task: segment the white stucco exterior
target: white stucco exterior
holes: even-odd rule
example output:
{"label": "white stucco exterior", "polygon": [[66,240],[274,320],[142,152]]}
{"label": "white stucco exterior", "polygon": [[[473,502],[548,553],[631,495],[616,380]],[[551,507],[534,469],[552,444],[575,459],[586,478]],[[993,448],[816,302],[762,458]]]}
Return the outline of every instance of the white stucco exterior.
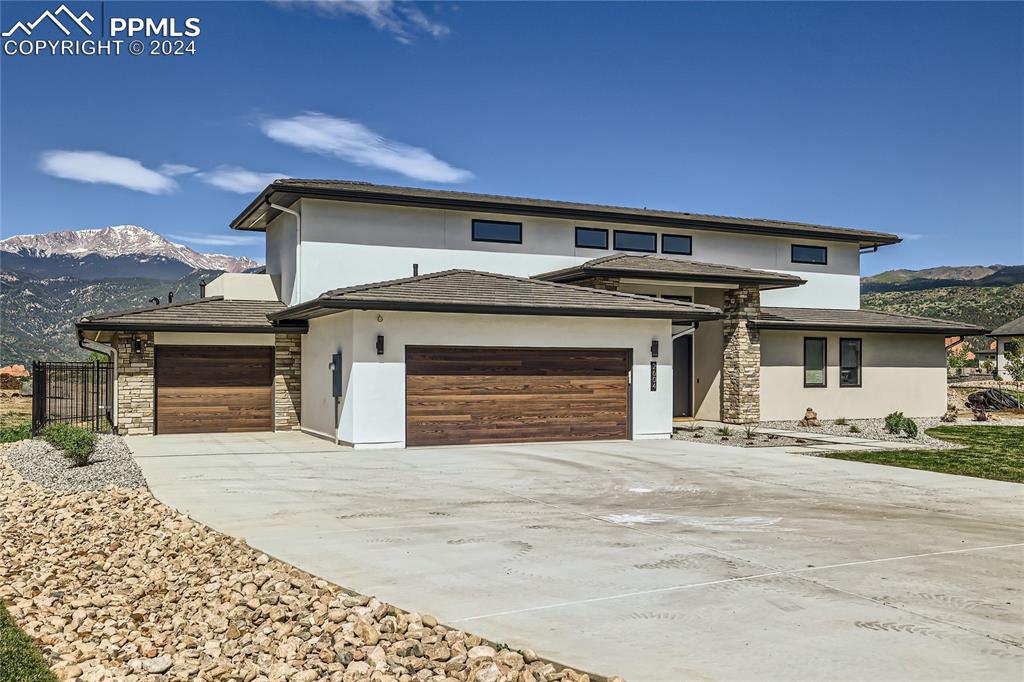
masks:
{"label": "white stucco exterior", "polygon": [[[671,324],[668,320],[626,319],[373,311],[346,311],[311,320],[309,331],[302,339],[302,428],[308,432],[362,447],[405,447],[405,346],[410,345],[432,345],[561,348],[604,348],[631,349],[633,354],[633,381],[631,399],[631,430],[633,439],[669,438],[672,425],[672,387]],[[343,395],[335,412],[329,365],[332,355],[340,350],[343,356]],[[651,340],[658,339],[660,348],[657,369],[657,390],[650,391]],[[376,336],[384,335],[384,355],[376,355]]]}
{"label": "white stucco exterior", "polygon": [[271,277],[265,274],[245,273],[223,273],[206,285],[205,295],[208,297],[219,296],[229,300],[279,301],[279,294]]}
{"label": "white stucco exterior", "polygon": [[[911,417],[941,416],[946,410],[946,358],[943,336],[928,334],[847,333],[766,330],[761,332],[761,419],[767,421],[800,419],[809,406],[823,419],[848,418],[876,418],[898,410]],[[804,337],[825,337],[827,341],[826,387],[805,388],[803,370]],[[839,377],[839,342],[840,338],[862,338],[863,365],[860,387],[841,387]]]}
{"label": "white stucco exterior", "polygon": [[[343,202],[303,198],[292,207],[302,214],[302,245],[296,249],[296,221],[292,215],[278,215],[267,231],[267,273],[276,280],[284,302],[293,304],[316,297],[330,289],[410,276],[416,264],[421,274],[460,267],[526,277],[579,264],[616,251],[612,250],[576,248],[575,226],[608,229],[610,247],[615,230],[646,231],[661,234],[691,235],[693,255],[668,257],[790,273],[803,277],[809,283],[800,287],[765,292],[764,305],[856,309],[859,305],[859,251],[856,243],[688,229],[678,229],[499,214]],[[472,241],[472,219],[522,222],[522,244],[514,244]],[[792,244],[822,245],[828,249],[828,264],[821,265],[791,263]],[[296,275],[296,258],[301,262],[301,274]]]}

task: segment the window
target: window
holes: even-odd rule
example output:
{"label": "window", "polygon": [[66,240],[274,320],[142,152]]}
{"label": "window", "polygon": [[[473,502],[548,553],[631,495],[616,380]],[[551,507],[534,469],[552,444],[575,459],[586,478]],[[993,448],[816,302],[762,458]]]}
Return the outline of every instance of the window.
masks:
{"label": "window", "polygon": [[692,238],[689,236],[663,234],[661,252],[667,254],[692,255]]}
{"label": "window", "polygon": [[657,251],[657,235],[653,233],[626,231],[615,230],[614,235],[614,248],[617,250],[647,252],[653,253]]}
{"label": "window", "polygon": [[840,338],[840,387],[861,387],[862,347],[862,340],[853,338]]}
{"label": "window", "polygon": [[677,295],[663,294],[659,297],[668,300],[690,303],[693,301],[692,296],[688,295]]}
{"label": "window", "polygon": [[826,387],[826,339],[818,337],[806,337],[804,341],[804,387]]}
{"label": "window", "polygon": [[791,249],[791,261],[795,263],[820,264],[827,264],[827,247],[792,244]]}
{"label": "window", "polygon": [[576,227],[575,238],[575,246],[581,248],[608,249],[608,230],[598,228]]}
{"label": "window", "polygon": [[522,243],[522,223],[473,219],[472,224],[472,237],[473,241],[512,243]]}

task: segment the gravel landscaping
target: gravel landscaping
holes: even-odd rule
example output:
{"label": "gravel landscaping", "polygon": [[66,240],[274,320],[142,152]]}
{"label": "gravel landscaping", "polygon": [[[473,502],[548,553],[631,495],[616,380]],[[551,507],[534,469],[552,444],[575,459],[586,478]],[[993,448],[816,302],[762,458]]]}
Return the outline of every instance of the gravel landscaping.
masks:
{"label": "gravel landscaping", "polygon": [[[912,439],[899,434],[892,434],[886,431],[883,419],[850,419],[846,425],[836,424],[834,420],[821,420],[819,427],[800,427],[797,421],[781,421],[761,422],[762,427],[793,431],[806,432],[810,434],[824,434],[878,440],[925,445],[934,449],[950,449],[959,447],[955,444],[925,435],[925,430],[943,424],[939,418],[914,418],[920,430],[917,437]],[[857,425],[859,432],[850,432],[851,425]]]}
{"label": "gravel landscaping", "polygon": [[698,425],[694,427],[684,427],[674,429],[672,438],[676,440],[683,440],[741,447],[783,447],[797,445],[806,445],[812,442],[803,440],[770,434],[755,432],[752,439],[748,439],[744,428],[740,426],[730,428],[730,435],[722,436],[716,429]]}
{"label": "gravel landscaping", "polygon": [[[380,681],[405,682],[540,682],[545,680],[586,681],[589,676],[540,660],[529,650],[515,650],[442,625],[430,615],[406,612],[371,597],[354,594],[248,547],[243,540],[220,534],[163,505],[150,494],[136,470],[115,475],[109,471],[122,456],[121,446],[104,438],[103,462],[90,474],[69,473],[40,442],[25,441],[0,448],[0,596],[16,623],[37,642],[59,679],[150,681],[231,679],[247,682]],[[62,487],[53,491],[26,479],[18,471]],[[137,486],[96,488],[119,480],[126,475]]]}
{"label": "gravel landscaping", "polygon": [[24,478],[54,490],[76,491],[95,490],[110,486],[135,487],[146,485],[142,472],[132,458],[129,450],[120,437],[101,433],[97,437],[95,450],[89,464],[77,468],[55,448],[43,440],[37,439],[19,441],[6,447],[6,455],[10,463]]}

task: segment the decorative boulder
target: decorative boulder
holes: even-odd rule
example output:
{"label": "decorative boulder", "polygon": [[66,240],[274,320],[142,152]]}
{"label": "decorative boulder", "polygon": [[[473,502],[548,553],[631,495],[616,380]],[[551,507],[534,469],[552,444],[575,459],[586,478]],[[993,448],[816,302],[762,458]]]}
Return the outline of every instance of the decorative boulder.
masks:
{"label": "decorative boulder", "polygon": [[816,427],[820,426],[816,413],[809,406],[806,411],[803,419],[799,421],[799,426],[806,427]]}

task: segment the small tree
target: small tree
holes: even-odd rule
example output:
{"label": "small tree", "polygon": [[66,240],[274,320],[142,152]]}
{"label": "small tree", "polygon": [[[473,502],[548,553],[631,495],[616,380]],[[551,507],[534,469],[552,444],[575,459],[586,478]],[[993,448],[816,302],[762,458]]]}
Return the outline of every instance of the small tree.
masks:
{"label": "small tree", "polygon": [[992,374],[994,367],[992,360],[987,357],[981,361],[980,366],[983,372],[987,374]]}
{"label": "small tree", "polygon": [[966,344],[962,343],[957,347],[950,350],[947,355],[947,363],[949,368],[955,371],[956,374],[960,374],[967,361],[967,352]]}
{"label": "small tree", "polygon": [[1004,353],[1006,360],[1005,367],[1006,371],[1016,384],[1018,389],[1024,384],[1024,339],[1015,339],[1004,343]]}

